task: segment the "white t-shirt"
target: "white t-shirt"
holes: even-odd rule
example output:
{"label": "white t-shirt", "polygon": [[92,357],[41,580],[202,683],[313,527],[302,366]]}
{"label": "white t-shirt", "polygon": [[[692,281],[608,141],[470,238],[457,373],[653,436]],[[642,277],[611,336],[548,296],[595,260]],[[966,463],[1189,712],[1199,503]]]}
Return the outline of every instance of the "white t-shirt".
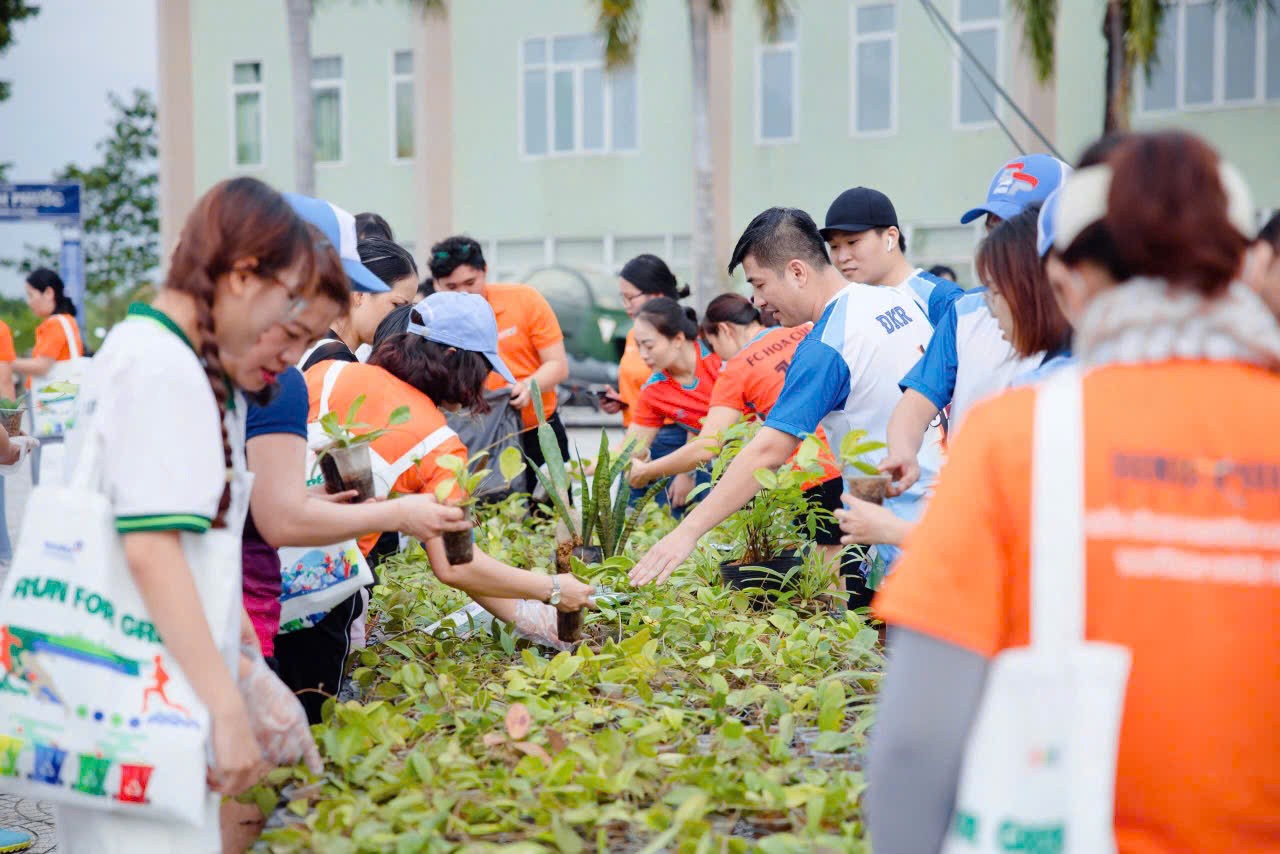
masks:
{"label": "white t-shirt", "polygon": [[[919,303],[896,288],[851,284],[826,306],[822,317],[795,350],[782,390],[765,425],[794,436],[810,435],[821,423],[831,447],[837,454],[844,436],[852,430],[867,430],[869,440],[886,441],[888,422],[902,395],[897,381],[920,359],[934,331]],[[919,454],[920,478],[907,493],[884,503],[901,518],[914,521],[919,516],[941,464],[941,435],[931,429]],[[867,455],[867,462],[877,463],[886,454],[884,450]],[[889,562],[898,550],[882,547],[881,553]],[[845,477],[856,473],[850,468]]]}
{"label": "white t-shirt", "polygon": [[[134,306],[128,319],[114,327],[88,368],[79,395],[80,421],[101,434],[102,489],[112,503],[120,533],[174,529],[198,534],[208,529],[216,515],[227,478],[216,400],[197,355],[171,320],[149,306]],[[66,472],[74,472],[87,431],[77,427],[68,438]],[[233,454],[244,456],[243,419],[230,414],[226,420]],[[228,408],[243,415],[246,402],[237,392]]]}
{"label": "white t-shirt", "polygon": [[996,319],[987,306],[984,287],[970,291],[957,299],[936,329],[922,359],[902,378],[902,389],[911,388],[922,394],[941,410],[949,405],[948,436],[954,436],[968,411],[980,400],[1007,388],[1014,376],[1038,364],[1038,359],[1022,360],[1004,339]]}

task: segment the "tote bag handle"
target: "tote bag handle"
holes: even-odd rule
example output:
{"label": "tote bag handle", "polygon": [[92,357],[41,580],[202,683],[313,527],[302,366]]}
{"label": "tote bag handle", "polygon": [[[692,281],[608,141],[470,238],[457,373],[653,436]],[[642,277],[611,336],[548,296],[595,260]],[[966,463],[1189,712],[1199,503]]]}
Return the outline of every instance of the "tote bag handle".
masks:
{"label": "tote bag handle", "polygon": [[1033,648],[1061,650],[1084,639],[1086,584],[1084,517],[1084,433],[1081,372],[1077,366],[1064,368],[1040,386],[1036,394],[1032,465],[1031,587],[1030,634]]}
{"label": "tote bag handle", "polygon": [[53,316],[59,321],[62,328],[68,344],[68,348],[71,353],[71,358],[79,358],[83,357],[83,348],[75,331],[72,325],[65,314],[58,314]]}

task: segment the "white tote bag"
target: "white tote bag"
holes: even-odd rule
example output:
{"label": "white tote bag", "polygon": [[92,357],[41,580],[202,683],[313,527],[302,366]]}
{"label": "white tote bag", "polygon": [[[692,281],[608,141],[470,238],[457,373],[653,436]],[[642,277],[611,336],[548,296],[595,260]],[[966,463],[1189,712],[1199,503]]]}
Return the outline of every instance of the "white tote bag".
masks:
{"label": "white tote bag", "polygon": [[64,314],[53,315],[61,325],[72,356],[69,360],[56,361],[48,373],[41,377],[32,377],[31,410],[33,434],[36,438],[48,438],[64,436],[74,424],[77,405],[77,395],[64,390],[54,391],[42,391],[53,384],[81,385],[87,365],[87,361],[80,346],[71,320]]}
{"label": "white tote bag", "polygon": [[[31,493],[13,563],[0,598],[0,790],[67,806],[120,813],[199,826],[206,820],[206,775],[210,717],[158,635],[132,579],[109,500],[99,492],[99,437],[89,434],[70,485],[41,484]],[[234,647],[239,611],[238,557],[223,547],[235,535],[211,530],[202,546],[213,550],[191,560],[201,600],[220,648]]]}
{"label": "white tote bag", "polygon": [[[285,547],[279,549],[282,580],[280,631],[286,633],[310,627],[336,606],[375,581],[373,573],[354,539],[333,545],[317,547]],[[336,361],[328,370],[323,381],[319,415],[327,414],[333,386],[345,363]],[[309,442],[306,467],[308,488],[323,483],[323,478],[318,474],[311,476],[316,470],[315,448],[323,444],[317,436],[315,441]]]}
{"label": "white tote bag", "polygon": [[1033,445],[1030,616],[1031,646],[1003,651],[994,658],[965,754],[952,825],[943,846],[944,854],[994,854],[1011,851],[1054,852],[1058,854],[1108,854],[1115,851],[1113,812],[1117,750],[1131,657],[1129,649],[1110,643],[1085,641],[1086,570],[1084,524],[1084,467],[1081,374],[1070,367],[1047,381],[1037,393]]}

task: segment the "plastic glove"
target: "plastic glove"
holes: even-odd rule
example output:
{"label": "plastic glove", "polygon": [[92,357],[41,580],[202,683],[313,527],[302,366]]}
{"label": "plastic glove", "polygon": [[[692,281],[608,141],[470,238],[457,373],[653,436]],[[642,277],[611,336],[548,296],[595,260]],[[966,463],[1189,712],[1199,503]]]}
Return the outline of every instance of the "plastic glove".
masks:
{"label": "plastic glove", "polygon": [[274,765],[291,765],[302,759],[314,774],[322,773],[324,766],[310,729],[304,709],[298,699],[267,665],[259,651],[252,647],[242,647],[241,652],[250,665],[246,673],[242,670],[239,681],[239,687],[247,708],[254,734],[265,758]]}
{"label": "plastic glove", "polygon": [[8,474],[16,472],[18,467],[33,450],[38,447],[40,443],[38,439],[28,436],[13,436],[9,438],[10,454],[17,454],[8,462],[0,465],[0,474]]}
{"label": "plastic glove", "polygon": [[535,600],[521,600],[517,602],[513,627],[516,636],[538,644],[566,652],[572,648],[570,644],[560,641],[558,634],[558,612],[555,607]]}

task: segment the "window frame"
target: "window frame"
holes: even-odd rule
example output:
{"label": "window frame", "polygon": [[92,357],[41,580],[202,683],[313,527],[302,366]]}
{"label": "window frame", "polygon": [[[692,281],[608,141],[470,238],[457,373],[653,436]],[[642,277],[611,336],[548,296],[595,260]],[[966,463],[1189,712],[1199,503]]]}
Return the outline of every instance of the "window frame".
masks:
{"label": "window frame", "polygon": [[[968,32],[994,28],[996,56],[995,68],[989,69],[1000,86],[1005,86],[1004,66],[1006,62],[1005,40],[1006,34],[1005,14],[1008,0],[997,0],[1001,6],[996,17],[967,22],[961,18],[961,7],[964,0],[953,0],[954,28],[958,37]],[[952,58],[952,126],[955,131],[980,131],[997,127],[997,120],[1003,112],[1003,103],[998,94],[993,98],[994,114],[980,122],[964,122],[961,115],[961,100],[965,79],[962,68],[967,56],[958,44]]]}
{"label": "window frame", "polygon": [[[900,8],[896,0],[852,0],[849,9],[849,137],[854,138],[873,139],[893,136],[898,133],[899,69],[899,44],[898,29]],[[862,43],[885,41],[890,42],[890,82],[889,125],[886,129],[863,131],[858,128],[858,84],[857,49]],[[876,5],[888,5],[894,10],[894,27],[887,33],[881,32],[863,35],[858,32],[857,15],[859,8]]]}
{"label": "window frame", "polygon": [[[232,59],[230,66],[231,71],[229,96],[230,118],[229,128],[231,169],[237,171],[257,171],[265,169],[267,157],[267,136],[268,126],[266,118],[266,86],[267,78],[265,61],[259,58]],[[260,137],[260,160],[256,163],[238,163],[238,148],[236,114],[236,100],[238,95],[254,93],[259,95]],[[259,69],[259,82],[250,84],[235,83],[235,70],[238,65],[256,64]]]}
{"label": "window frame", "polygon": [[[1267,15],[1280,16],[1280,5],[1271,10],[1261,3],[1255,11],[1254,96],[1248,99],[1226,99],[1226,19],[1228,3],[1213,0],[1173,0],[1166,4],[1164,26],[1175,26],[1173,66],[1171,70],[1174,77],[1174,101],[1171,107],[1147,107],[1146,102],[1147,82],[1143,68],[1136,68],[1132,85],[1135,91],[1132,107],[1135,116],[1167,116],[1182,112],[1194,113],[1266,107],[1280,102],[1280,96],[1267,98]],[[1209,102],[1189,104],[1185,101],[1184,59],[1186,52],[1186,11],[1188,7],[1206,5],[1214,7],[1213,72],[1213,96]],[[1280,64],[1280,55],[1274,60]]]}
{"label": "window frame", "polygon": [[[790,41],[764,42],[762,37],[755,47],[754,60],[755,91],[754,96],[754,139],[757,146],[787,145],[797,143],[800,138],[800,111],[799,107],[800,91],[800,70],[798,46],[801,39],[801,27],[798,17],[791,15],[790,20],[794,32]],[[791,134],[787,137],[765,137],[763,125],[764,59],[766,54],[789,52],[792,60],[791,113]]]}
{"label": "window frame", "polygon": [[[563,158],[624,157],[637,155],[642,148],[641,123],[641,80],[633,60],[631,70],[635,93],[635,147],[622,149],[615,147],[613,121],[614,117],[614,74],[607,70],[602,51],[599,62],[579,60],[556,62],[553,57],[554,41],[561,38],[600,37],[594,32],[556,32],[523,36],[517,39],[517,136],[518,158],[523,161]],[[527,146],[525,74],[532,70],[544,71],[543,99],[546,110],[546,150],[542,153],[530,153]],[[574,96],[573,111],[574,145],[571,150],[557,150],[555,146],[555,110],[554,83],[556,71],[572,71]],[[602,73],[602,119],[604,145],[599,149],[587,150],[584,146],[584,71],[597,69]],[[537,63],[527,61],[527,47],[531,41],[542,41],[544,45],[544,61]]]}
{"label": "window frame", "polygon": [[[398,112],[397,89],[400,84],[406,83],[410,86],[411,104],[413,101],[415,77],[413,68],[415,56],[412,48],[400,49],[394,48],[389,51],[389,118],[390,156],[392,164],[401,165],[413,163],[416,158],[418,143],[415,117],[416,109],[411,113],[410,120],[411,124],[412,152],[408,157],[401,157],[398,152]],[[409,54],[412,68],[408,74],[396,72],[396,57],[400,54]]]}
{"label": "window frame", "polygon": [[[320,160],[317,152],[313,153],[315,168],[332,168],[346,166],[346,156],[349,150],[348,129],[348,119],[346,107],[346,73],[347,67],[344,56],[340,53],[312,56],[311,90],[313,101],[313,147],[315,143],[314,110],[314,100],[317,89],[337,89],[339,106],[339,135],[340,157],[335,160]],[[334,59],[338,59],[341,65],[340,77],[317,80],[314,76],[314,63],[319,60]]]}

